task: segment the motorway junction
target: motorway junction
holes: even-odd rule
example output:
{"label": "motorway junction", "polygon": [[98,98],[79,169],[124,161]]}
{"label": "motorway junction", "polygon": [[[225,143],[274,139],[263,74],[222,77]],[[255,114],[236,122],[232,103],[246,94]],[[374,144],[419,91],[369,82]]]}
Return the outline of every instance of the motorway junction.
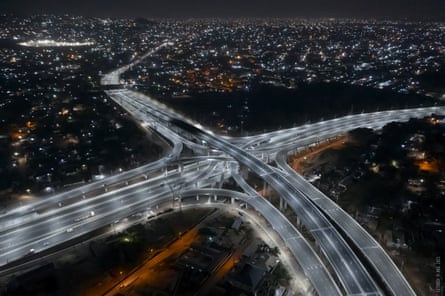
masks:
{"label": "motorway junction", "polygon": [[[0,278],[4,278],[18,271],[33,267],[43,261],[42,254],[49,257],[52,252],[64,252],[59,246],[76,244],[85,235],[116,221],[173,199],[179,203],[188,198],[206,198],[213,201],[224,200],[240,207],[248,207],[264,218],[282,242],[282,252],[289,256],[310,281],[317,295],[415,295],[414,291],[392,260],[370,234],[347,213],[334,202],[288,166],[287,161],[289,155],[314,143],[319,143],[335,137],[355,128],[364,127],[377,129],[392,121],[406,121],[412,118],[445,113],[445,107],[430,107],[357,114],[248,137],[233,138],[218,136],[147,96],[130,90],[112,86],[119,85],[119,76],[131,66],[127,65],[104,76],[101,83],[108,88],[107,95],[138,121],[143,128],[156,131],[171,143],[172,150],[159,160],[50,197],[46,199],[8,210],[0,215]],[[260,178],[279,195],[280,201],[278,208],[256,191],[246,180],[247,172]],[[222,189],[222,185],[231,177],[244,192]],[[283,213],[290,210],[298,219],[292,221]],[[144,58],[170,43],[165,43],[143,56]]]}

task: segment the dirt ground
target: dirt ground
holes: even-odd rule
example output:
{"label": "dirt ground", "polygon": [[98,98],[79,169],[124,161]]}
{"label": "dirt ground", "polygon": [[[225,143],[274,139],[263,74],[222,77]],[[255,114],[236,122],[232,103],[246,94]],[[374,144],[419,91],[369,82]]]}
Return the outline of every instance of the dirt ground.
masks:
{"label": "dirt ground", "polygon": [[289,162],[292,168],[299,173],[303,174],[312,170],[324,164],[332,161],[329,156],[327,157],[323,157],[323,152],[330,149],[338,150],[346,146],[350,138],[346,135],[328,141],[314,147],[310,147],[292,156]]}

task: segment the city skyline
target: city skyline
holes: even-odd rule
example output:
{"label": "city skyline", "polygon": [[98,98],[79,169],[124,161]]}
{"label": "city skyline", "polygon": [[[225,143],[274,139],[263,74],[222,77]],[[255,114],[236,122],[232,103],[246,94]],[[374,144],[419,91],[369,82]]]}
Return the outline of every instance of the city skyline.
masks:
{"label": "city skyline", "polygon": [[233,0],[216,2],[212,1],[196,0],[189,2],[175,0],[161,1],[150,1],[132,0],[119,3],[111,3],[101,0],[92,2],[83,0],[77,1],[63,1],[45,0],[36,2],[27,0],[6,0],[0,3],[0,10],[4,13],[11,13],[20,15],[45,14],[50,13],[119,18],[135,18],[139,17],[156,18],[233,17],[303,17],[314,18],[323,17],[346,18],[373,18],[394,19],[409,18],[407,19],[445,20],[445,2],[436,0],[418,1],[419,0],[402,1],[398,0],[378,1],[363,0],[359,1],[347,0],[327,1],[329,0],[299,1],[282,0],[272,1],[263,0],[259,1],[248,0],[241,3]]}

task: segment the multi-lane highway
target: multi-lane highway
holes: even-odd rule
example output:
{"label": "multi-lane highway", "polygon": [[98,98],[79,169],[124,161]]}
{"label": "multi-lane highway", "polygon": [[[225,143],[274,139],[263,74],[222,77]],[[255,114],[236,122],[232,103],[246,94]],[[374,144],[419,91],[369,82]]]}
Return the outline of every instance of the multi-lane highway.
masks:
{"label": "multi-lane highway", "polygon": [[353,241],[355,246],[378,273],[381,277],[380,278],[384,283],[386,289],[395,295],[412,295],[414,292],[394,263],[379,244],[367,231],[339,206],[325,195],[309,183],[300,175],[295,172],[287,163],[287,151],[281,151],[277,157],[277,162],[279,166],[285,170],[286,177],[290,179],[295,184],[297,184],[301,191],[313,201],[335,224],[338,227],[347,235],[349,239]]}
{"label": "multi-lane highway", "polygon": [[[340,134],[358,127],[378,128],[391,121],[404,121],[410,118],[445,112],[444,107],[436,107],[389,111],[352,115],[265,134],[242,138],[233,138],[217,136],[202,127],[142,94],[124,89],[106,91],[112,99],[141,123],[142,127],[151,127],[170,141],[173,147],[172,151],[156,162],[50,197],[44,200],[8,210],[0,216],[0,261],[5,275],[8,271],[7,266],[16,266],[7,263],[32,252],[36,252],[110,224],[116,221],[173,199],[178,188],[183,192],[203,193],[203,188],[216,186],[232,175],[245,193],[226,191],[217,188],[207,189],[209,194],[226,196],[232,199],[242,200],[257,211],[272,227],[279,236],[311,282],[319,295],[381,295],[387,292],[394,295],[416,295],[409,284],[382,248],[354,219],[287,165],[287,153]],[[238,172],[239,165],[245,167],[263,179],[274,189],[302,223],[316,244],[316,249],[286,217],[283,213],[251,188]],[[102,85],[119,85],[119,74],[170,43],[166,42],[134,62],[102,77]],[[180,158],[184,144],[194,152],[194,157]],[[262,159],[270,160],[275,159],[278,167],[271,166]],[[360,258],[354,251],[360,250]]]}
{"label": "multi-lane highway", "polygon": [[344,289],[347,294],[366,294],[371,295],[379,293],[378,288],[374,283],[368,273],[352,251],[343,240],[336,230],[314,205],[309,202],[306,197],[302,196],[298,199],[293,198],[298,192],[283,178],[275,173],[274,170],[241,149],[234,146],[224,140],[209,133],[203,131],[197,127],[176,117],[176,115],[152,106],[151,101],[140,95],[135,96],[130,92],[123,90],[113,92],[113,99],[117,102],[121,104],[125,103],[127,110],[129,105],[139,112],[133,112],[133,116],[137,116],[141,120],[147,120],[147,114],[157,117],[160,122],[163,121],[167,125],[172,124],[178,127],[202,141],[230,155],[251,169],[256,172],[272,185],[288,202],[294,210],[310,228],[313,232],[313,236],[319,239],[317,241],[322,248],[331,265],[336,272],[335,276],[340,280]]}
{"label": "multi-lane highway", "polygon": [[85,197],[87,193],[103,190],[109,185],[125,182],[139,177],[148,178],[148,176],[160,173],[158,172],[179,157],[183,146],[181,142],[176,141],[168,156],[162,158],[156,161],[118,174],[105,177],[101,180],[95,182],[89,183],[77,188],[47,197],[43,199],[19,206],[4,210],[5,211],[0,217],[0,227],[3,228],[22,223],[24,221],[32,219],[32,216],[36,214],[37,209],[48,208],[64,203],[68,200],[76,197],[81,198]]}
{"label": "multi-lane highway", "polygon": [[212,146],[225,152],[257,174],[261,177],[283,198],[302,221],[306,228],[310,231],[332,267],[335,271],[335,277],[338,278],[346,294],[353,295],[379,295],[379,289],[373,281],[371,277],[360,261],[338,232],[327,219],[312,202],[284,177],[276,172],[273,168],[259,160],[251,154],[223,139],[205,132],[197,128],[177,119],[171,119],[171,122],[197,137]]}
{"label": "multi-lane highway", "polygon": [[[156,110],[155,115],[167,122],[171,122],[213,146],[225,152],[257,173],[272,185],[276,182],[275,188],[301,218],[306,227],[313,221],[305,219],[307,212],[301,212],[301,201],[308,198],[308,190],[302,190],[312,185],[304,180],[299,179],[304,183],[293,182],[287,189],[287,195],[285,185],[287,177],[275,171],[265,169],[245,152],[222,139],[205,132],[183,120],[175,118],[175,114],[170,114]],[[368,273],[363,270],[363,266],[330,224],[323,222],[323,216],[319,215],[321,220],[317,220],[310,229],[314,237],[318,238],[317,242],[323,247],[330,262],[348,294],[359,293],[379,293],[377,288],[373,291],[374,285]],[[315,124],[313,129],[304,126],[300,130],[296,129],[300,137],[296,137],[301,145],[307,145],[343,132],[349,128],[364,127],[377,128],[390,121],[399,120],[406,120],[412,117],[424,116],[434,113],[443,113],[443,108],[437,107],[383,112],[349,116]],[[386,285],[386,289],[395,294],[413,295],[414,292],[389,258],[381,249],[380,255],[374,243],[366,245],[359,245],[359,248],[369,253],[368,258],[373,254],[373,265]],[[273,135],[267,135],[268,140],[260,136],[255,139],[250,139],[245,146],[252,147],[257,143],[257,150],[259,146],[264,151],[277,150],[277,143],[283,148],[282,141],[291,133],[278,132]],[[151,113],[154,108],[147,105],[148,100],[144,102],[130,93],[124,94],[122,90],[121,95],[125,101],[133,98],[135,107]],[[305,208],[313,212],[319,210],[307,202]],[[286,145],[295,146],[294,139]],[[343,216],[351,218],[343,211]],[[387,264],[390,268],[382,268]],[[362,233],[355,229],[355,233]],[[332,245],[336,248],[328,248]],[[387,270],[391,269],[391,275]],[[292,192],[290,187],[294,187]],[[298,199],[293,198],[298,195]],[[369,234],[367,238],[369,243]]]}
{"label": "multi-lane highway", "polygon": [[[220,180],[223,163],[199,162],[184,167],[181,173],[174,171],[169,174],[140,182],[110,191],[93,198],[83,199],[66,206],[51,208],[36,208],[32,219],[0,228],[0,262],[4,263],[27,254],[32,250],[36,252],[63,241],[67,239],[79,236],[140,211],[146,209],[147,203],[152,203],[160,197],[172,200],[171,187],[180,187],[184,190],[191,189],[191,185],[199,181],[202,186],[208,186]],[[94,216],[88,216],[91,212],[95,212]]]}
{"label": "multi-lane highway", "polygon": [[341,291],[337,286],[328,271],[326,267],[312,249],[308,242],[298,230],[282,213],[251,187],[247,183],[237,172],[237,166],[232,166],[232,177],[249,196],[246,202],[263,216],[269,223],[273,229],[277,232],[302,268],[305,275],[310,279],[319,295],[341,295]]}
{"label": "multi-lane highway", "polygon": [[156,52],[165,47],[174,45],[172,44],[174,43],[166,41],[160,45],[148,52],[136,59],[134,61],[104,75],[101,80],[101,85],[106,86],[110,86],[119,85],[120,83],[120,75],[127,71],[148,57],[152,55]]}

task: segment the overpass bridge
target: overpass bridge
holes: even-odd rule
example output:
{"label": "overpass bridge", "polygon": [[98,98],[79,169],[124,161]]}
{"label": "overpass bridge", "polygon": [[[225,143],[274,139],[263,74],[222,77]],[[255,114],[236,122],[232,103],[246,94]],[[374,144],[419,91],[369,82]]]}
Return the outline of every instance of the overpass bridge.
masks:
{"label": "overpass bridge", "polygon": [[[322,193],[288,167],[286,163],[289,152],[358,127],[378,128],[391,121],[403,121],[413,117],[426,116],[432,113],[445,114],[444,107],[436,107],[386,111],[348,116],[250,137],[234,138],[218,136],[142,94],[124,89],[113,89],[105,92],[145,127],[150,127],[169,139],[173,146],[172,152],[156,162],[53,196],[47,200],[12,209],[0,216],[0,265],[0,273],[7,274],[15,264],[7,263],[26,255],[30,247],[34,249],[43,250],[129,215],[171,198],[173,187],[181,186],[181,198],[192,192],[198,195],[204,192],[215,196],[228,195],[232,199],[243,200],[265,218],[284,242],[296,261],[310,280],[319,295],[416,295],[409,284],[389,257],[373,238],[351,217]],[[282,200],[295,214],[316,241],[315,248],[302,236],[297,226],[291,223],[282,212],[248,186],[231,164],[235,162],[243,165],[263,179],[279,194]],[[208,188],[232,176],[246,193],[224,191],[217,188]],[[103,85],[119,84],[119,75],[142,60],[138,60],[102,77]],[[189,157],[186,164],[170,171],[165,168],[175,164],[181,157],[181,152],[184,146],[196,152],[195,157]],[[86,210],[100,213],[87,219],[76,220],[77,216],[84,215]],[[85,200],[85,194],[102,188],[106,192]],[[60,207],[53,207],[69,198],[75,199],[72,204]],[[133,184],[121,180],[132,180],[141,176],[146,177]],[[170,43],[164,43],[143,57],[147,56]],[[269,165],[269,160],[275,160],[279,167]],[[110,191],[106,189],[115,184],[121,184]]]}

